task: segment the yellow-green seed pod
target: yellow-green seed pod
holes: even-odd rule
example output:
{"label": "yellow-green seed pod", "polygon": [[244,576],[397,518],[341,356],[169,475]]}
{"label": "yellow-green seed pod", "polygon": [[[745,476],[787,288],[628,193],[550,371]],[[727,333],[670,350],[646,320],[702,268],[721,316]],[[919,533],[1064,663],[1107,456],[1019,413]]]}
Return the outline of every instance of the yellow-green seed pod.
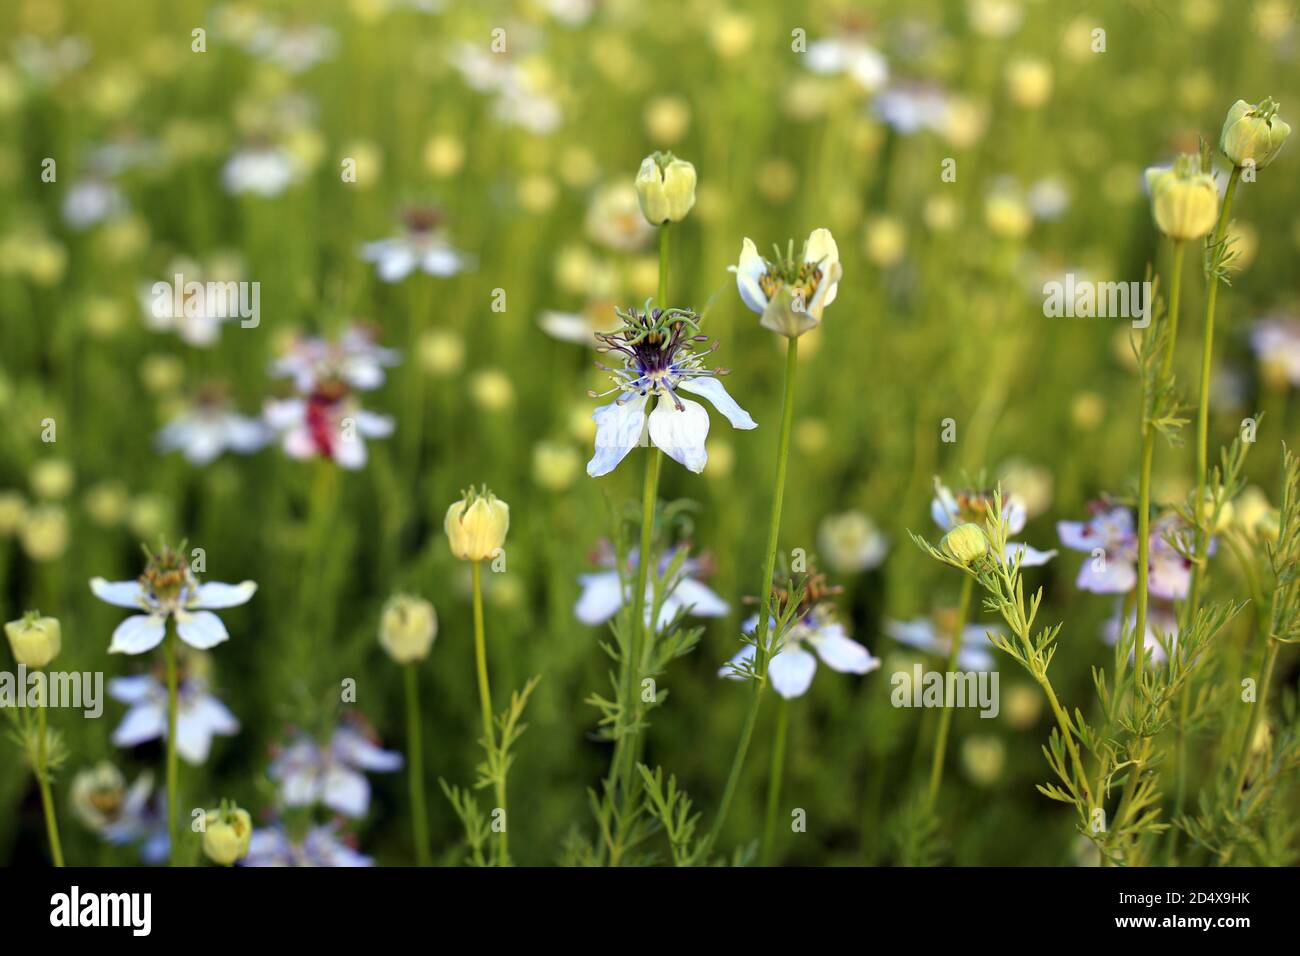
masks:
{"label": "yellow-green seed pod", "polygon": [[1290,133],[1290,126],[1277,115],[1278,104],[1269,97],[1256,106],[1239,99],[1229,110],[1220,135],[1220,149],[1236,167],[1252,166],[1261,170],[1273,161]]}
{"label": "yellow-green seed pod", "polygon": [[653,225],[660,226],[668,222],[679,222],[684,219],[694,205],[697,177],[694,165],[669,153],[654,153],[643,160],[635,182],[640,207],[647,221]]}
{"label": "yellow-green seed pod", "polygon": [[940,544],[941,550],[950,557],[962,564],[969,565],[985,555],[988,549],[987,541],[984,532],[977,524],[965,523],[956,526],[944,535]]}
{"label": "yellow-green seed pod", "polygon": [[29,612],[23,618],[5,624],[4,630],[16,661],[20,664],[33,669],[45,668],[59,654],[61,647],[61,628],[58,620],[51,617],[41,617],[38,612]]}
{"label": "yellow-green seed pod", "polygon": [[1147,169],[1146,178],[1151,195],[1153,218],[1161,232],[1172,239],[1182,241],[1198,239],[1210,233],[1217,221],[1219,212],[1219,196],[1213,176],[1197,171],[1195,157],[1183,156],[1169,169]]}
{"label": "yellow-green seed pod", "polygon": [[250,815],[244,810],[236,807],[232,809],[212,810],[206,811],[205,827],[202,844],[205,855],[213,862],[222,866],[229,866],[248,855],[253,830]]}
{"label": "yellow-green seed pod", "polygon": [[437,635],[438,623],[435,609],[429,601],[408,594],[396,594],[387,601],[382,612],[379,633],[379,642],[386,652],[399,664],[407,664],[423,660],[427,657]]}
{"label": "yellow-green seed pod", "polygon": [[460,560],[473,561],[492,559],[502,547],[509,527],[509,507],[489,490],[478,492],[471,488],[464,498],[450,505],[445,518],[445,527],[453,555]]}

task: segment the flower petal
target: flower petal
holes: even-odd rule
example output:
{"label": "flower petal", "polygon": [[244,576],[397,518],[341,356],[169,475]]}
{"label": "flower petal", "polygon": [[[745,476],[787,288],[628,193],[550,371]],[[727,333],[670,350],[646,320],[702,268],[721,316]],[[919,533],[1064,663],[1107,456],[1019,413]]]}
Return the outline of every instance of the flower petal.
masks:
{"label": "flower petal", "polygon": [[617,570],[599,573],[581,575],[579,579],[583,589],[574,609],[575,615],[581,623],[590,626],[599,625],[609,620],[623,606],[623,587]]}
{"label": "flower petal", "polygon": [[715,376],[681,381],[678,388],[707,398],[714,406],[735,428],[744,430],[755,429],[757,425],[748,412],[741,408],[729,394],[721,381]]}
{"label": "flower petal", "polygon": [[639,444],[645,425],[645,408],[647,396],[626,392],[618,401],[597,408],[591,416],[597,425],[594,454],[587,466],[587,473],[593,477],[600,477],[612,471],[631,450]]}
{"label": "flower petal", "polygon": [[769,664],[768,674],[772,687],[783,698],[790,699],[800,697],[808,690],[816,669],[816,657],[799,647],[789,647],[773,657]]}
{"label": "flower petal", "polygon": [[339,766],[332,766],[326,771],[323,782],[321,801],[328,807],[345,816],[356,818],[364,816],[368,809],[370,800],[370,786],[364,775],[348,768]]}
{"label": "flower petal", "polygon": [[742,251],[737,265],[729,268],[736,273],[738,291],[746,306],[760,315],[765,311],[768,301],[759,284],[759,278],[766,273],[767,265],[757,251],[755,244],[748,238],[744,238],[742,246]]}
{"label": "flower petal", "polygon": [[218,582],[200,584],[188,603],[191,609],[223,609],[246,604],[257,590],[257,584],[249,579],[235,585]]}
{"label": "flower petal", "polygon": [[110,679],[108,683],[108,693],[115,700],[130,705],[140,704],[152,697],[160,697],[166,693],[162,684],[150,674],[137,675]]}
{"label": "flower petal", "polygon": [[229,639],[229,635],[220,618],[210,611],[204,610],[193,612],[178,610],[175,615],[177,626],[177,635],[190,646],[200,649],[209,649]]}
{"label": "flower petal", "polygon": [[689,577],[685,577],[677,582],[671,593],[671,598],[680,606],[689,607],[688,613],[693,616],[714,617],[725,616],[729,611],[729,604],[703,584]]}
{"label": "flower petal", "polygon": [[134,609],[139,609],[145,606],[143,589],[138,581],[110,582],[101,577],[91,578],[90,585],[93,594],[101,600],[116,606]]}
{"label": "flower petal", "polygon": [[161,643],[165,635],[165,626],[164,617],[157,615],[133,615],[122,621],[114,631],[108,653],[141,654],[153,649]]}
{"label": "flower petal", "polygon": [[146,742],[164,737],[167,725],[167,717],[165,708],[161,701],[153,704],[144,704],[130,708],[111,736],[111,741],[116,747],[129,748]]}
{"label": "flower petal", "polygon": [[705,442],[709,428],[709,415],[702,405],[682,398],[680,409],[668,397],[662,397],[649,417],[649,432],[652,443],[695,474],[702,472],[707,461]]}
{"label": "flower petal", "polygon": [[847,636],[842,625],[832,624],[824,627],[807,641],[827,665],[836,671],[859,674],[866,674],[881,666],[881,661],[871,655],[867,648]]}

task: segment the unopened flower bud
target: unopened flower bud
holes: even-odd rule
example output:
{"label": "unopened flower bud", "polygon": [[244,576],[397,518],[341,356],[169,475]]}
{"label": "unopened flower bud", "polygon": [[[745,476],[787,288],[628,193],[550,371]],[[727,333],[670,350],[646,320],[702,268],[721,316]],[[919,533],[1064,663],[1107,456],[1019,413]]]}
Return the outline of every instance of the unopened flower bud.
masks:
{"label": "unopened flower bud", "polygon": [[1239,99],[1229,110],[1220,137],[1220,149],[1236,167],[1251,165],[1260,170],[1270,164],[1277,155],[1290,132],[1290,126],[1277,115],[1278,104],[1269,97],[1256,106]]}
{"label": "unopened flower bud", "polygon": [[244,810],[237,807],[224,807],[219,810],[206,810],[205,827],[202,844],[205,855],[213,862],[222,866],[229,866],[248,855],[253,830],[250,815]]}
{"label": "unopened flower bud", "polygon": [[940,547],[943,552],[961,564],[969,565],[985,555],[987,551],[987,542],[983,531],[978,525],[971,523],[959,524],[947,532],[941,540]]}
{"label": "unopened flower bud", "polygon": [[489,490],[475,491],[472,487],[463,498],[450,506],[445,516],[445,527],[453,555],[460,560],[477,561],[491,559],[503,545],[509,525],[509,507]]}
{"label": "unopened flower bud", "polygon": [[28,612],[23,618],[5,624],[4,630],[16,661],[29,668],[44,668],[58,655],[61,647],[61,628],[58,620],[51,617],[41,617],[38,612]]}
{"label": "unopened flower bud", "polygon": [[668,222],[679,222],[685,218],[695,203],[696,173],[694,166],[689,162],[676,158],[671,152],[651,154],[643,160],[635,182],[640,207],[647,221],[656,226],[660,226]]}
{"label": "unopened flower bud", "polygon": [[1153,216],[1158,228],[1168,237],[1175,240],[1194,240],[1209,234],[1217,222],[1219,210],[1218,191],[1212,176],[1198,171],[1194,157],[1182,156],[1172,169],[1147,169],[1146,178],[1151,196]]}
{"label": "unopened flower bud", "polygon": [[397,594],[387,601],[382,612],[379,633],[379,642],[386,652],[400,665],[420,661],[426,658],[437,635],[438,623],[435,609],[429,601],[408,594]]}

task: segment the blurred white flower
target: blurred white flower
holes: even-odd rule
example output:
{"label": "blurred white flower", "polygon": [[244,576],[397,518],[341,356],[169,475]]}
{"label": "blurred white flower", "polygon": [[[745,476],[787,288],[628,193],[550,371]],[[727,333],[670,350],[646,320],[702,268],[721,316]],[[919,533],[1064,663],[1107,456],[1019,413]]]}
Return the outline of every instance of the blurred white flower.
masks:
{"label": "blurred white flower", "polygon": [[814,41],[808,46],[804,60],[809,69],[815,73],[826,75],[849,75],[864,92],[871,93],[881,88],[888,79],[889,71],[885,57],[867,42],[864,34],[853,32]]}
{"label": "blurred white flower", "polygon": [[319,457],[329,458],[347,470],[358,470],[366,464],[368,453],[364,438],[387,438],[395,431],[393,418],[364,410],[354,395],[326,388],[313,393],[310,397],[267,401],[263,415],[267,424],[280,434],[283,449],[292,458],[303,460]]}
{"label": "blurred white flower", "polygon": [[278,195],[300,178],[301,174],[299,163],[291,152],[281,147],[267,144],[250,144],[239,148],[230,157],[222,170],[222,183],[227,192],[233,195],[251,194],[269,198]]}
{"label": "blurred white flower", "polygon": [[[590,626],[600,625],[612,618],[631,598],[632,585],[624,583],[624,577],[615,566],[616,559],[612,549],[606,545],[599,550],[598,561],[609,570],[579,575],[582,592],[573,611],[579,621]],[[685,558],[674,578],[667,582],[657,626],[663,628],[684,608],[693,617],[723,617],[729,612],[729,605],[697,579],[705,565],[700,559]],[[656,574],[663,576],[680,550],[675,548],[665,552],[656,563]],[[634,580],[639,557],[635,550],[629,554],[625,575]],[[647,579],[645,614],[648,622],[654,595],[654,581]]]}
{"label": "blurred white flower", "polygon": [[[869,673],[881,667],[880,659],[873,657],[866,647],[848,637],[845,627],[835,619],[829,605],[817,605],[796,620],[783,639],[778,651],[769,662],[767,675],[774,690],[783,698],[790,699],[802,696],[810,687],[816,670],[818,657],[829,667],[839,672],[859,674]],[[742,680],[744,667],[752,664],[756,647],[748,643],[719,670],[719,677]],[[754,614],[741,627],[745,633],[754,634],[759,618]]]}
{"label": "blurred white flower", "polygon": [[[240,730],[238,720],[222,702],[208,692],[206,682],[197,676],[189,676],[178,687],[177,712],[177,753],[191,765],[206,763],[214,736],[232,736]],[[130,676],[109,680],[108,692],[115,700],[127,704],[129,709],[113,733],[111,740],[116,747],[131,748],[155,739],[166,739],[168,694],[165,685],[150,674]]]}
{"label": "blurred white flower", "polygon": [[227,450],[242,454],[250,454],[263,448],[272,437],[269,427],[261,420],[237,414],[224,401],[201,396],[196,402],[175,417],[159,431],[154,442],[161,453],[180,450],[190,463],[197,465],[208,465]]}
{"label": "blurred white flower", "polygon": [[820,554],[829,569],[840,574],[857,573],[875,568],[883,562],[888,550],[888,541],[870,517],[860,511],[851,510],[843,513],[830,514],[823,518],[818,530],[818,545]]}
{"label": "blurred white flower", "polygon": [[417,270],[443,279],[464,271],[472,266],[472,258],[450,246],[441,227],[441,214],[431,209],[421,208],[409,211],[404,217],[404,232],[399,236],[367,243],[362,247],[361,255],[364,260],[376,264],[379,278],[390,283],[401,281]]}
{"label": "blurred white flower", "polygon": [[345,816],[357,818],[367,814],[370,801],[370,785],[363,772],[395,772],[403,766],[402,754],[384,750],[357,728],[342,723],[335,731],[327,747],[322,747],[308,734],[301,734],[276,757],[269,770],[270,777],[279,783],[281,799],[287,807],[304,807],[320,803]]}

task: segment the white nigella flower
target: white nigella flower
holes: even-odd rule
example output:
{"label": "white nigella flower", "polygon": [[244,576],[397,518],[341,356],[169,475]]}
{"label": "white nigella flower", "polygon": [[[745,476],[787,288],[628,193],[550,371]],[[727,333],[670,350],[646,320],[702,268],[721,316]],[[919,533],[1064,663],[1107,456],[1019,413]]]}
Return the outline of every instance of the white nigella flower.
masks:
{"label": "white nigella flower", "polygon": [[333,30],[322,25],[306,23],[282,27],[268,25],[257,31],[247,42],[247,52],[266,62],[273,64],[295,74],[304,72],[331,56],[337,46],[337,38]]}
{"label": "white nigella flower", "polygon": [[207,465],[228,450],[241,454],[249,454],[259,450],[272,438],[268,426],[258,419],[239,415],[214,393],[200,394],[197,401],[174,418],[160,430],[155,440],[159,451],[165,453],[179,450],[190,463],[197,465]]}
{"label": "white nigella flower", "polygon": [[[1175,648],[1179,630],[1177,614],[1173,602],[1156,599],[1149,604],[1146,625],[1145,658],[1150,666],[1165,662],[1168,657],[1166,647]],[[1123,604],[1122,600],[1116,605],[1115,614],[1103,625],[1103,638],[1107,644],[1114,646],[1119,641]],[[1129,613],[1124,628],[1131,632],[1136,626],[1136,608]],[[1135,649],[1130,654],[1130,661],[1135,655]]]}
{"label": "white nigella flower", "polygon": [[[578,621],[590,626],[603,624],[615,615],[629,600],[631,590],[616,567],[616,558],[611,547],[603,546],[598,553],[598,562],[609,570],[579,575],[583,590],[574,609]],[[668,583],[668,592],[662,604],[658,625],[661,629],[684,607],[690,615],[700,617],[723,617],[729,612],[729,605],[697,579],[704,561],[688,558],[683,560],[675,579]],[[657,566],[658,574],[662,575],[674,559],[678,549],[672,549],[660,557]],[[646,605],[645,612],[648,620],[653,598],[653,581],[647,581]],[[627,573],[632,578],[639,559],[635,551],[629,555]]]}
{"label": "white nigella flower", "polygon": [[584,227],[589,237],[600,245],[618,252],[635,252],[644,248],[656,234],[656,227],[649,223],[642,212],[636,188],[631,182],[618,182],[601,186],[593,196],[586,213]]}
{"label": "white nigella flower", "polygon": [[845,74],[851,77],[864,92],[873,93],[882,87],[888,79],[889,71],[885,57],[867,42],[864,35],[858,32],[848,32],[840,35],[815,41],[808,46],[804,60],[809,69],[816,73],[824,75],[838,75]]}
{"label": "white nigella flower", "polygon": [[[993,508],[993,495],[980,492],[960,492],[955,494],[935,478],[935,496],[932,500],[931,513],[934,521],[945,532],[960,524],[973,523],[982,526]],[[1044,565],[1057,555],[1057,550],[1042,552],[1026,544],[1007,541],[1006,560],[1013,561],[1020,554],[1020,567],[1031,567]],[[1007,536],[1018,534],[1024,528],[1027,518],[1027,511],[1021,499],[1014,493],[1002,497],[1002,516],[1007,525]]]}
{"label": "white nigella flower", "polygon": [[238,865],[250,867],[373,867],[373,859],[360,853],[345,839],[339,837],[337,822],[312,827],[298,842],[293,841],[280,824],[256,828],[251,836],[249,853]]}
{"label": "white nigella flower", "polygon": [[[846,673],[865,674],[880,668],[881,660],[871,655],[867,648],[848,637],[845,627],[835,619],[833,609],[830,604],[815,604],[799,616],[785,635],[777,652],[769,662],[767,675],[774,690],[783,698],[790,699],[800,697],[809,689],[816,670],[818,657],[833,670]],[[744,665],[753,663],[755,645],[747,643],[719,672],[720,677],[742,679]],[[753,634],[759,618],[754,614],[742,626],[746,633]]]}
{"label": "white nigella flower", "polygon": [[[198,676],[189,676],[178,686],[177,733],[177,753],[191,765],[200,765],[206,762],[214,735],[231,736],[239,731],[239,721],[222,702],[208,692],[206,682]],[[110,697],[129,706],[128,711],[110,738],[116,747],[130,748],[155,739],[165,739],[167,734],[167,690],[163,683],[149,673],[135,676],[111,679],[108,686]]]}
{"label": "white nigella flower", "polygon": [[[1086,522],[1057,522],[1058,533],[1064,547],[1093,555],[1083,561],[1076,585],[1082,590],[1097,593],[1125,593],[1133,589],[1137,582],[1138,537],[1132,509],[1096,501],[1089,506],[1093,516]],[[1191,579],[1191,563],[1164,539],[1166,535],[1186,530],[1177,514],[1168,514],[1150,526],[1148,554],[1148,589],[1151,596],[1165,600],[1180,600],[1186,596]]]}
{"label": "white nigella flower", "polygon": [[385,369],[400,364],[400,352],[377,344],[374,330],[364,325],[354,323],[335,341],[313,336],[303,336],[294,340],[284,355],[272,364],[272,375],[292,378],[296,389],[305,395],[313,392],[321,383],[340,380],[353,389],[365,391],[377,388],[386,381]]}
{"label": "white nigella flower", "polygon": [[300,165],[292,153],[283,147],[261,142],[256,142],[242,146],[231,155],[222,170],[222,183],[227,192],[233,195],[251,194],[269,198],[277,196],[302,175]]}
{"label": "white nigella flower", "polygon": [[84,230],[122,213],[128,208],[127,202],[119,190],[109,180],[96,176],[89,176],[73,183],[64,198],[61,211],[65,222],[74,230]]}
{"label": "white nigella flower", "polygon": [[[621,369],[602,365],[616,385],[603,394],[619,393],[615,402],[598,407],[591,416],[597,425],[594,454],[586,469],[593,478],[608,474],[644,438],[693,472],[703,472],[707,459],[705,444],[710,424],[707,410],[698,403],[680,397],[681,390],[704,396],[739,430],[758,427],[749,414],[732,399],[718,377],[726,371],[705,368],[702,361],[717,345],[696,352],[695,345],[708,339],[699,333],[698,315],[688,310],[650,308],[649,302],[645,311],[618,311],[624,326],[613,332],[600,334],[602,352],[616,352],[624,358]],[[654,398],[654,409],[647,414],[647,404]]]}
{"label": "white nigella flower", "polygon": [[[951,641],[955,628],[955,613],[940,613],[931,618],[920,618],[909,621],[885,621],[885,633],[896,641],[945,660],[950,656]],[[989,671],[997,669],[992,644],[988,638],[988,631],[1001,632],[1001,627],[967,623],[962,630],[962,640],[957,659],[958,668],[965,671]]]}
{"label": "white nigella flower", "polygon": [[888,551],[888,542],[871,518],[860,511],[853,510],[839,514],[828,514],[820,524],[818,534],[819,553],[831,570],[839,574],[851,574],[873,569],[882,563]]}
{"label": "white nigella flower", "polygon": [[70,801],[74,813],[87,828],[107,842],[117,845],[133,842],[146,834],[151,826],[149,799],[153,788],[152,775],[147,772],[141,774],[129,788],[121,771],[109,761],[102,761],[93,767],[77,772],[72,779]]}
{"label": "white nigella flower", "polygon": [[901,135],[908,136],[924,130],[942,132],[946,127],[950,109],[950,102],[947,94],[936,86],[912,83],[902,83],[890,87],[875,98],[875,110],[880,119]]}
{"label": "white nigella flower", "polygon": [[1250,333],[1251,345],[1261,365],[1271,372],[1275,372],[1280,380],[1287,382],[1293,387],[1300,388],[1300,318],[1284,315],[1278,315],[1259,320],[1253,326]]}
{"label": "white nigella flower", "polygon": [[310,735],[302,734],[277,756],[269,770],[270,776],[280,784],[280,793],[285,805],[291,807],[309,806],[320,803],[345,816],[356,818],[366,815],[370,801],[370,785],[363,772],[395,772],[403,766],[402,754],[382,749],[357,728],[343,724],[335,730],[328,747],[321,747]]}
{"label": "white nigella flower", "polygon": [[442,216],[436,209],[418,208],[407,212],[404,218],[404,232],[401,236],[367,243],[362,247],[361,255],[364,260],[376,264],[379,277],[388,284],[401,281],[415,271],[422,271],[430,275],[443,278],[453,276],[471,267],[471,258],[455,249],[446,241],[445,232],[440,228]]}
{"label": "white nigella flower", "polygon": [[356,397],[340,385],[326,383],[308,397],[268,401],[265,407],[265,421],[282,436],[282,447],[291,458],[306,460],[320,456],[329,458],[345,469],[356,470],[363,468],[369,457],[364,438],[386,438],[394,432],[393,418],[362,410]]}
{"label": "white nigella flower", "polygon": [[142,654],[158,646],[165,638],[167,618],[174,620],[178,637],[190,646],[204,650],[226,641],[229,635],[222,621],[213,611],[242,605],[251,599],[258,586],[251,580],[236,585],[214,582],[200,584],[183,556],[165,545],[157,556],[149,552],[145,572],[135,581],[110,582],[100,577],[91,579],[90,586],[95,596],[112,605],[144,611],[127,618],[114,630],[109,653]]}
{"label": "white nigella flower", "polygon": [[776,261],[769,261],[760,256],[754,243],[748,238],[744,239],[738,264],[728,269],[736,274],[739,294],[746,305],[761,316],[761,325],[786,337],[797,337],[820,324],[824,309],[835,301],[842,270],[835,241],[829,229],[814,229],[804,244],[801,258],[795,259],[792,243],[783,256],[778,248]]}

